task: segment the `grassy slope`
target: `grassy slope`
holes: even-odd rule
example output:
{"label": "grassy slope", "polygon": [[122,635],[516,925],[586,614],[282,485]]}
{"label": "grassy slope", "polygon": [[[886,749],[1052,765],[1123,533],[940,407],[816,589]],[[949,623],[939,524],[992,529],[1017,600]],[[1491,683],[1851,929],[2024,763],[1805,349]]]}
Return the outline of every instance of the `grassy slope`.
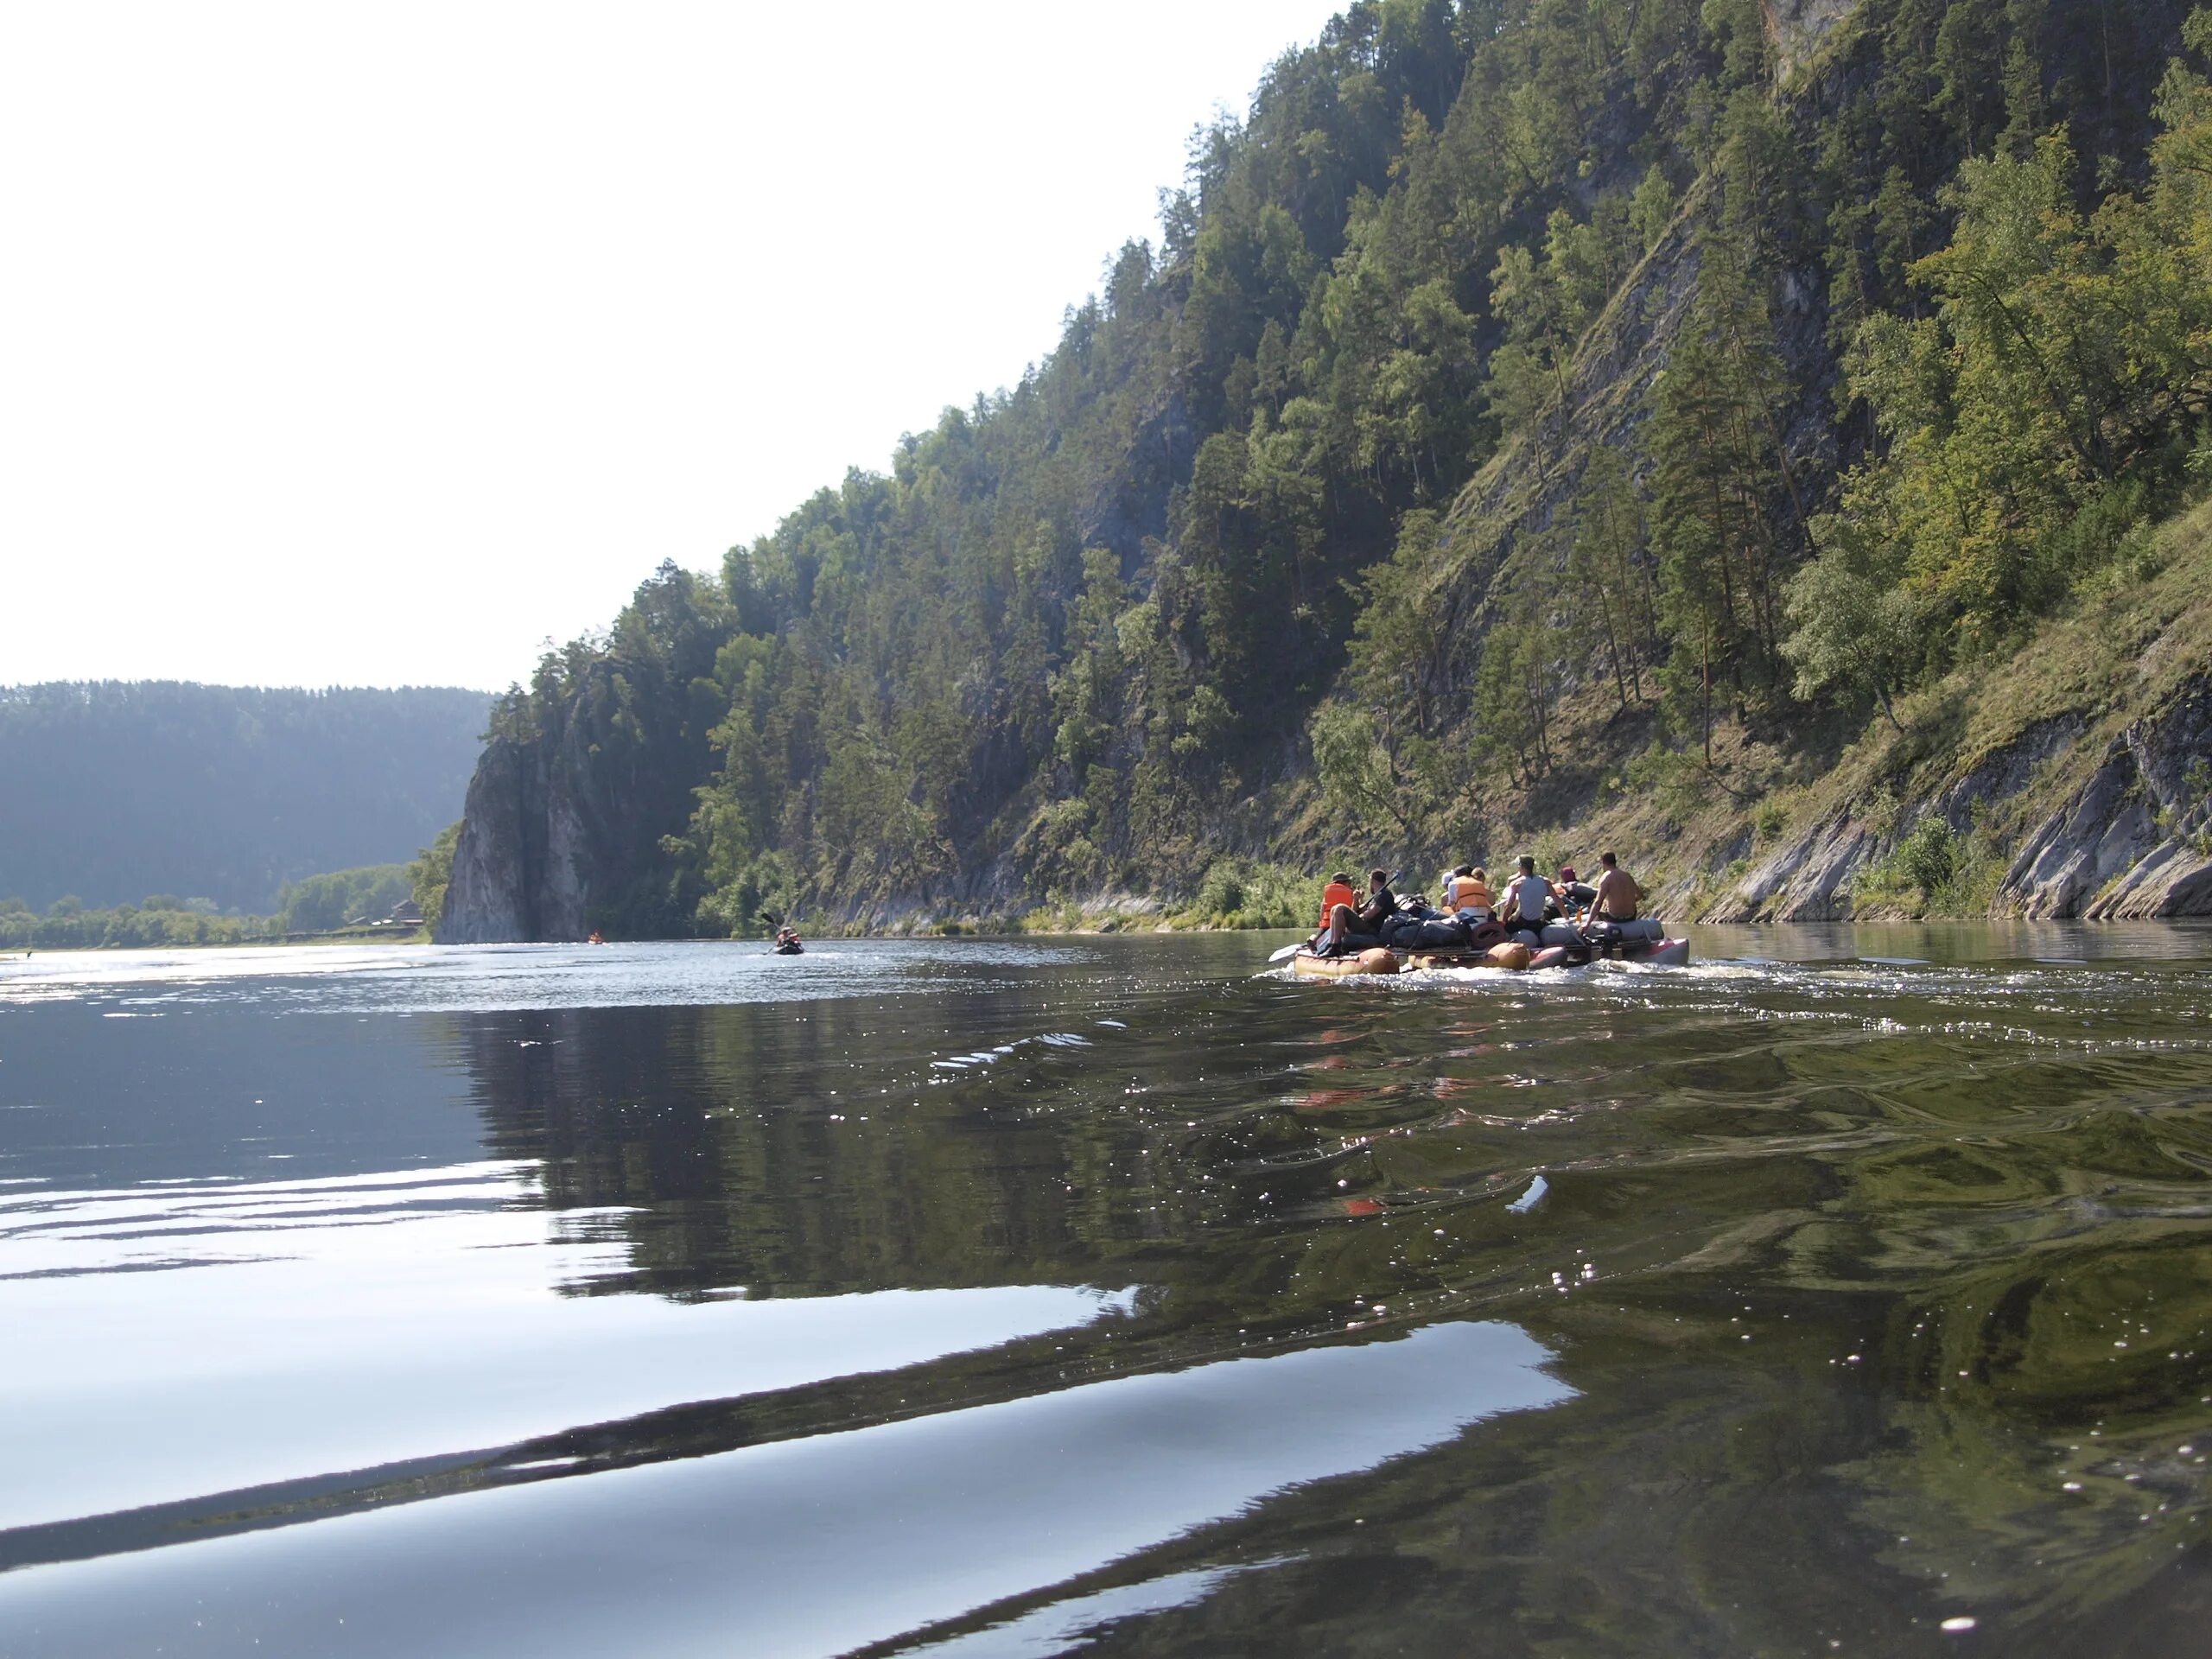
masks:
{"label": "grassy slope", "polygon": [[1717,734],[1713,776],[1686,764],[1637,788],[1625,777],[1636,744],[1651,731],[1649,720],[1599,721],[1588,701],[1566,712],[1572,733],[1560,747],[1606,761],[1622,792],[1609,801],[1599,791],[1554,815],[1528,801],[1514,828],[1526,840],[1547,831],[1572,854],[1608,842],[1643,866],[1675,907],[1693,909],[1744,861],[1846,813],[1882,823],[1904,818],[2044,732],[2074,733],[2035,767],[2024,789],[1993,804],[1980,828],[1987,861],[2002,865],[2027,831],[2085,782],[2127,724],[2160,707],[2188,677],[2212,670],[2212,501],[2162,526],[2139,569],[2106,573],[2063,615],[2048,620],[2010,658],[1968,664],[1897,703],[1901,733],[1877,715],[1850,743],[1834,747],[1831,733],[1808,728],[1786,749],[1731,725]]}

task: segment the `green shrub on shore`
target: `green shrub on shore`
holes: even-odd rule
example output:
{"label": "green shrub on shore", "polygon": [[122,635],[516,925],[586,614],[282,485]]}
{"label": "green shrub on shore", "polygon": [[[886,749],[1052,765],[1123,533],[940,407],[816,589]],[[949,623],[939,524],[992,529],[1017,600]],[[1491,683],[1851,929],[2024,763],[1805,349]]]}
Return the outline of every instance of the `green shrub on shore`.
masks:
{"label": "green shrub on shore", "polygon": [[[283,886],[276,922],[283,932],[327,931],[357,920],[373,920],[388,916],[396,906],[413,895],[410,865],[385,864],[310,876]],[[155,907],[149,899],[145,908]]]}
{"label": "green shrub on shore", "polygon": [[1229,857],[1216,860],[1208,868],[1190,903],[1170,918],[1173,925],[1185,928],[1281,929],[1309,926],[1318,907],[1319,884],[1313,873],[1289,867]]}
{"label": "green shrub on shore", "polygon": [[1770,795],[1761,799],[1753,810],[1751,819],[1755,846],[1770,846],[1780,840],[1789,823],[1789,810],[1788,803],[1777,796]]}
{"label": "green shrub on shore", "polygon": [[1902,908],[1916,917],[1971,917],[1988,914],[2006,861],[1979,822],[1961,835],[1940,817],[1929,813],[1901,838],[1890,855],[1862,869],[1853,888],[1856,909]]}

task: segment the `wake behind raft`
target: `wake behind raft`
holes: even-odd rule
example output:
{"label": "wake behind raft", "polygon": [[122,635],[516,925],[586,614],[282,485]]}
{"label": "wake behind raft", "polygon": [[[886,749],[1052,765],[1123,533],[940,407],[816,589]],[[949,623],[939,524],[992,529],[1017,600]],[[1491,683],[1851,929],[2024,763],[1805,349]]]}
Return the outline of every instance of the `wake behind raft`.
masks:
{"label": "wake behind raft", "polygon": [[1566,923],[1548,924],[1535,949],[1517,941],[1482,949],[1371,949],[1348,957],[1322,957],[1303,947],[1289,959],[1292,973],[1303,977],[1339,979],[1446,969],[1486,969],[1516,971],[1581,967],[1600,959],[1662,966],[1686,966],[1690,957],[1688,939],[1667,938],[1659,923],[1647,920],[1587,929]]}

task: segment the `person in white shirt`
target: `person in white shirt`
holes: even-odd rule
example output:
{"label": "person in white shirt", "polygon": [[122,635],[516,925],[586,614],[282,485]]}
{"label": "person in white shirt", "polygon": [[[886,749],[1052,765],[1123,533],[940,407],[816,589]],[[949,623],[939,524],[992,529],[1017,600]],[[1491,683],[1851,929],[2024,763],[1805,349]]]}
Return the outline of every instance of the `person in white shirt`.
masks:
{"label": "person in white shirt", "polygon": [[1541,943],[1547,905],[1553,895],[1550,883],[1536,873],[1534,856],[1522,855],[1518,861],[1520,874],[1506,883],[1499,917],[1510,928],[1534,933]]}

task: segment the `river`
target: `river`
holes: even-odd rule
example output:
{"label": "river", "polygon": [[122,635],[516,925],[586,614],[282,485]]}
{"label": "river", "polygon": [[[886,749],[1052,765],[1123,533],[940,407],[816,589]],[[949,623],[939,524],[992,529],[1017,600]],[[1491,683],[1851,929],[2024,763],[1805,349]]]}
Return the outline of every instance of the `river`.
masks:
{"label": "river", "polygon": [[793,960],[743,944],[52,955],[0,968],[0,1655],[1209,1654],[2202,1654],[2212,1609],[2212,931],[2175,927],[1970,926],[1699,931],[1694,966],[1331,985],[1263,972],[1264,936],[821,944]]}

